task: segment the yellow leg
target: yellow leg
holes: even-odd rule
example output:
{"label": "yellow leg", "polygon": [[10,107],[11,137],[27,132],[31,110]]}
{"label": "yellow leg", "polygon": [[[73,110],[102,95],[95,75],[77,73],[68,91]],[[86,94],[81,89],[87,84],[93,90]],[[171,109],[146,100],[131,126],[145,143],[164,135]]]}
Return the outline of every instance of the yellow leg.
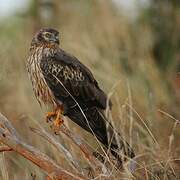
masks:
{"label": "yellow leg", "polygon": [[53,125],[56,127],[60,127],[60,126],[64,121],[61,117],[63,113],[63,106],[61,106],[63,105],[59,106],[52,112],[48,112],[46,116],[46,120],[47,122],[52,121],[53,121]]}
{"label": "yellow leg", "polygon": [[64,121],[61,117],[63,111],[60,109],[57,111],[57,115],[56,118],[53,122],[54,126],[56,127],[60,127],[61,125],[61,123],[62,125]]}
{"label": "yellow leg", "polygon": [[51,121],[51,118],[54,118],[57,114],[57,112],[55,111],[51,112],[48,112],[46,116],[46,120],[47,122]]}

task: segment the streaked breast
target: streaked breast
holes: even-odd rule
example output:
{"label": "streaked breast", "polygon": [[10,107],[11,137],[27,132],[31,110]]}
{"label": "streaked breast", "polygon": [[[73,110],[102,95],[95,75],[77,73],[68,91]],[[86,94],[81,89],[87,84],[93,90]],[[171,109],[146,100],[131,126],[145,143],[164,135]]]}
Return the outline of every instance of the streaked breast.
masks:
{"label": "streaked breast", "polygon": [[42,59],[43,51],[44,50],[42,46],[40,47],[38,47],[31,51],[28,59],[26,64],[29,77],[32,83],[34,93],[40,105],[42,105],[42,103],[46,105],[50,105],[54,106],[56,105],[55,100],[55,98],[52,92],[48,86],[45,80],[42,72],[40,67],[40,63]]}

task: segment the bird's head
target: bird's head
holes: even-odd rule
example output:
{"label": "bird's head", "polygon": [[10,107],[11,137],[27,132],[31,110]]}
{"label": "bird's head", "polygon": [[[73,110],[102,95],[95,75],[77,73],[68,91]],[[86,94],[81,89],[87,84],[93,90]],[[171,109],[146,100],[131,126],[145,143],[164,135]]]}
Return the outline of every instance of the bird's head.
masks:
{"label": "bird's head", "polygon": [[32,45],[47,44],[53,44],[51,45],[55,44],[59,45],[59,32],[57,30],[50,28],[43,28],[39,30],[35,35],[32,41]]}

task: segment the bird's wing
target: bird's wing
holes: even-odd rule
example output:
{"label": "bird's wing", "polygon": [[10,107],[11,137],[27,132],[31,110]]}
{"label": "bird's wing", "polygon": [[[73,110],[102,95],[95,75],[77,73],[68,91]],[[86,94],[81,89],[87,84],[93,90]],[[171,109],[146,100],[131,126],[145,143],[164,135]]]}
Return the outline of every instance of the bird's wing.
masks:
{"label": "bird's wing", "polygon": [[106,108],[107,98],[106,94],[100,89],[97,82],[88,68],[81,63],[77,58],[68,54],[64,51],[60,49],[55,53],[55,55],[54,56],[43,58],[40,65],[42,71],[45,79],[48,85],[57,99],[64,101],[70,97],[72,96],[76,101],[82,105],[85,105],[85,107],[90,106],[96,106],[100,108],[105,109]]}

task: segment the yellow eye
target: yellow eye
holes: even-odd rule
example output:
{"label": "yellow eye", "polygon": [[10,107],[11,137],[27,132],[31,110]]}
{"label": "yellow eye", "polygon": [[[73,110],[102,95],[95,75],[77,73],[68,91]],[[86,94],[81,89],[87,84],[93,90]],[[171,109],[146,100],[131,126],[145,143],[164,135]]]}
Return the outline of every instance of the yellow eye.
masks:
{"label": "yellow eye", "polygon": [[44,34],[46,38],[50,38],[51,37],[51,33],[47,32],[44,33]]}

